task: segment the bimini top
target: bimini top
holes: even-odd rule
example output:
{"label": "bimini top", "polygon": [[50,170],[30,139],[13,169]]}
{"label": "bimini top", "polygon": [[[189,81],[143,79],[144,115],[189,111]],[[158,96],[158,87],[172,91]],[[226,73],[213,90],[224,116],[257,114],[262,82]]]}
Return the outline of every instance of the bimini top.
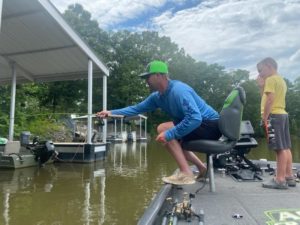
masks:
{"label": "bimini top", "polygon": [[0,0],[0,20],[1,18],[1,5],[2,7],[2,16],[0,36],[0,85],[10,83],[12,75],[12,63],[15,64],[17,71],[17,83],[32,82],[40,82],[68,80],[87,78],[88,64],[90,58],[94,64],[93,74],[97,76],[108,76],[109,72],[107,68],[89,47],[67,23],[57,9],[47,0]]}

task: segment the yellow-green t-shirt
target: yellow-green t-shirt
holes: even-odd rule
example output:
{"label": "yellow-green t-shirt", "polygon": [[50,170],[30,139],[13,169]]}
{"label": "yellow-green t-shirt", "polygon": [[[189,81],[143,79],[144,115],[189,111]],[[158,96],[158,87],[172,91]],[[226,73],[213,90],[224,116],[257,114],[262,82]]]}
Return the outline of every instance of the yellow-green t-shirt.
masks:
{"label": "yellow-green t-shirt", "polygon": [[286,114],[288,113],[284,110],[286,105],[285,100],[287,88],[286,83],[283,78],[280,75],[276,74],[271,76],[270,76],[265,80],[265,84],[263,93],[261,101],[261,115],[263,115],[264,109],[264,105],[265,107],[267,97],[266,93],[270,92],[275,94],[274,100],[271,111],[272,114]]}

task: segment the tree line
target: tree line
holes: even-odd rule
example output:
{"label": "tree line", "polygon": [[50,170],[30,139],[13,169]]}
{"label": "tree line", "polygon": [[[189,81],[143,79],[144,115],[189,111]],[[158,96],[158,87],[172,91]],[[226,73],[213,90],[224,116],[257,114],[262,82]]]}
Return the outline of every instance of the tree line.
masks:
{"label": "tree line", "polygon": [[[149,61],[156,59],[166,61],[169,65],[170,78],[180,80],[192,86],[201,97],[216,109],[220,111],[226,97],[235,86],[240,85],[246,90],[247,99],[243,116],[243,120],[250,120],[255,130],[256,136],[263,135],[260,125],[260,94],[255,80],[249,79],[249,71],[239,69],[228,72],[222,65],[212,64],[195,60],[169,38],[165,36],[160,36],[158,32],[153,31],[133,32],[125,30],[115,32],[102,30],[96,21],[91,19],[91,14],[78,4],[68,6],[63,16],[73,28],[93,50],[106,64],[110,71],[107,83],[108,93],[108,109],[118,108],[137,103],[150,94],[145,82],[137,76],[142,72]],[[46,83],[32,83],[17,85],[15,125],[15,136],[19,135],[21,131],[28,130],[50,138],[53,133],[63,129],[62,118],[68,118],[70,113],[81,114],[87,114],[87,80],[70,81]],[[300,116],[300,77],[293,82],[286,80],[288,87],[286,101],[290,119],[291,133],[295,135],[299,134]],[[8,136],[10,101],[10,85],[0,87],[1,104],[0,119],[0,136]],[[93,84],[93,111],[96,112],[102,109],[102,79],[95,78]],[[148,114],[148,126],[151,132],[155,133],[155,128],[159,123],[169,118],[159,110]]]}

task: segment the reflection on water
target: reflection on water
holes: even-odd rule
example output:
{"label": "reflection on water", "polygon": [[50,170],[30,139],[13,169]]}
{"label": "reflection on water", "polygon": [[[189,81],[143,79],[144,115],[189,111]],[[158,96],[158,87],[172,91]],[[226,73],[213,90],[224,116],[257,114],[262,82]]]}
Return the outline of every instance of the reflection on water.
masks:
{"label": "reflection on water", "polygon": [[55,165],[48,165],[43,168],[37,168],[33,167],[15,170],[2,170],[0,179],[1,199],[2,204],[0,208],[3,216],[0,221],[2,225],[35,224],[39,225],[46,224],[56,225],[63,224],[104,224],[105,216],[105,175],[103,163],[102,164],[84,165],[59,164]]}
{"label": "reflection on water", "polygon": [[42,168],[37,168],[33,167],[15,170],[1,170],[0,185],[1,192],[0,203],[1,201],[0,209],[1,213],[0,222],[1,225],[27,225],[45,225],[43,224],[57,225],[86,224],[84,225],[99,224],[135,224],[139,217],[142,213],[144,208],[150,200],[155,191],[159,189],[160,183],[153,181],[153,176],[148,170],[147,143],[133,143],[131,144],[115,144],[110,146],[107,158],[104,162],[99,162],[91,164],[59,164],[47,165]]}
{"label": "reflection on water", "polygon": [[[112,151],[113,157],[113,167],[116,173],[117,173],[129,176],[135,176],[135,174],[141,170],[146,170],[147,168],[147,145],[146,141],[138,144],[135,142],[127,144],[128,143],[117,143],[113,145],[110,149]],[[134,159],[131,162],[130,167],[132,168],[127,167],[129,166],[126,160],[126,158]],[[125,164],[123,164],[123,161],[125,161]],[[138,152],[137,149],[137,144],[138,146]]]}
{"label": "reflection on water", "polygon": [[[171,174],[176,168],[176,164],[160,144],[153,142],[148,143],[114,144],[110,146],[106,161],[89,164],[58,164],[48,165],[43,168],[27,168],[15,170],[0,170],[0,185],[0,225],[102,225],[134,225],[138,220],[151,200],[162,184],[161,177]],[[259,146],[251,151],[248,157],[256,159],[263,158],[274,160],[275,154],[271,151],[267,151],[265,140],[260,140]],[[295,162],[300,162],[299,137],[293,140],[293,154]],[[204,155],[200,155],[203,160]]]}

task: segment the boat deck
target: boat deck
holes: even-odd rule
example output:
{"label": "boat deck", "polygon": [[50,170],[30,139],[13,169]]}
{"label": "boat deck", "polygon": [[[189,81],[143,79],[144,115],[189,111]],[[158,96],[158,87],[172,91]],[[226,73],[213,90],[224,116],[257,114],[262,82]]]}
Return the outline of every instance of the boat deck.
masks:
{"label": "boat deck", "polygon": [[[196,216],[192,217],[192,221],[188,222],[184,217],[178,217],[177,225],[185,224],[220,225],[261,225],[265,224],[272,225],[295,225],[300,224],[300,183],[295,187],[290,187],[286,190],[278,190],[262,188],[262,181],[238,181],[234,179],[229,175],[224,174],[219,171],[215,171],[215,176],[216,192],[213,193],[209,191],[209,186],[208,182],[195,196],[191,201],[194,212],[198,213],[203,209],[204,217],[202,224]],[[165,198],[171,198],[179,203],[183,201],[185,193],[190,194],[194,194],[203,184],[203,182],[197,182],[192,185],[175,186],[168,184],[164,185],[151,204],[138,224],[162,224],[163,218],[172,208],[172,204]],[[274,176],[267,172],[263,172],[261,176],[265,182]],[[295,171],[300,170],[300,164],[295,165]],[[152,213],[157,210],[155,215]]]}

